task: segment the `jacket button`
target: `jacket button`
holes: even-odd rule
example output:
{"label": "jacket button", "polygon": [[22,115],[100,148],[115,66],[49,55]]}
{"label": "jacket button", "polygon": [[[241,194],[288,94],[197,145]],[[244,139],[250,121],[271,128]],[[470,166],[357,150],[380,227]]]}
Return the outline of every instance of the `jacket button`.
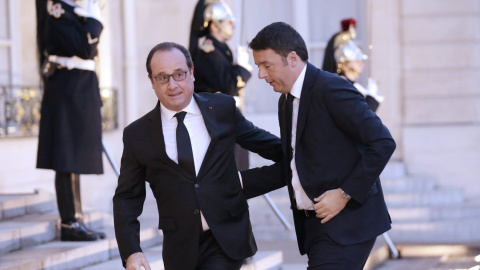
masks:
{"label": "jacket button", "polygon": [[195,188],[199,188],[199,184],[195,184],[194,186]]}
{"label": "jacket button", "polygon": [[194,212],[195,215],[197,215],[201,212],[197,209],[195,209]]}

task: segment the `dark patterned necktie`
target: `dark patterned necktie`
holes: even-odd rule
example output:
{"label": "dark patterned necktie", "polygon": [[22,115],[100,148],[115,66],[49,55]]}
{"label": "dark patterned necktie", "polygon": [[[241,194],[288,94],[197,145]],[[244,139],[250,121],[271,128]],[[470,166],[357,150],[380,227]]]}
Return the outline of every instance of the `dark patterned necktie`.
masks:
{"label": "dark patterned necktie", "polygon": [[175,117],[177,117],[178,123],[176,133],[177,144],[178,158],[178,164],[183,168],[190,174],[193,176],[196,176],[192,148],[190,139],[188,131],[184,123],[184,119],[186,115],[185,110],[176,114],[175,113]]}
{"label": "dark patterned necktie", "polygon": [[288,157],[290,161],[293,157],[293,150],[291,146],[292,144],[292,140],[291,142],[292,136],[292,124],[293,108],[293,104],[294,96],[289,93],[287,96],[285,103],[285,117],[287,141],[288,144],[287,149],[291,150],[288,152],[289,156]]}

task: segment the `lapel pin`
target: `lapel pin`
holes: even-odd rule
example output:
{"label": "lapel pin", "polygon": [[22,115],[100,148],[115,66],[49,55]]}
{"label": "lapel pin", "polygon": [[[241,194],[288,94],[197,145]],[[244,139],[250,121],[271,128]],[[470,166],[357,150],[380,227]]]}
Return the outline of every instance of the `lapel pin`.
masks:
{"label": "lapel pin", "polygon": [[208,108],[211,110],[214,108],[210,107]]}

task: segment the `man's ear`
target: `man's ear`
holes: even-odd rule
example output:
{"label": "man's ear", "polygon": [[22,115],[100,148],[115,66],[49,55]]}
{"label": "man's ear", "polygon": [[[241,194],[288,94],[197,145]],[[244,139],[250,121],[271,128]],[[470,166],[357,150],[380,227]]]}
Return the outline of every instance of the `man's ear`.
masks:
{"label": "man's ear", "polygon": [[194,66],[192,66],[190,70],[191,74],[192,78],[193,76],[193,81],[195,81],[194,72]]}
{"label": "man's ear", "polygon": [[290,52],[287,56],[288,63],[293,67],[295,67],[298,63],[299,58],[295,51],[291,51],[293,52]]}
{"label": "man's ear", "polygon": [[216,24],[216,22],[215,24],[212,20],[210,23],[210,32],[213,33],[211,32],[216,33],[218,33],[220,30]]}
{"label": "man's ear", "polygon": [[154,80],[150,74],[148,74],[148,77],[152,85],[152,89],[154,86],[154,82],[155,84]]}

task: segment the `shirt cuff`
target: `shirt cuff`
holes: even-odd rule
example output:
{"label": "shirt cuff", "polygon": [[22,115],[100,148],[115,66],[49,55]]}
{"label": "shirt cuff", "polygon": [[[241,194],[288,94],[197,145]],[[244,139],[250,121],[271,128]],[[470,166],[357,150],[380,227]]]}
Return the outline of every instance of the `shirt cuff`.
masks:
{"label": "shirt cuff", "polygon": [[242,176],[239,170],[238,172],[239,178],[241,185],[241,186],[243,190],[243,181]]}

